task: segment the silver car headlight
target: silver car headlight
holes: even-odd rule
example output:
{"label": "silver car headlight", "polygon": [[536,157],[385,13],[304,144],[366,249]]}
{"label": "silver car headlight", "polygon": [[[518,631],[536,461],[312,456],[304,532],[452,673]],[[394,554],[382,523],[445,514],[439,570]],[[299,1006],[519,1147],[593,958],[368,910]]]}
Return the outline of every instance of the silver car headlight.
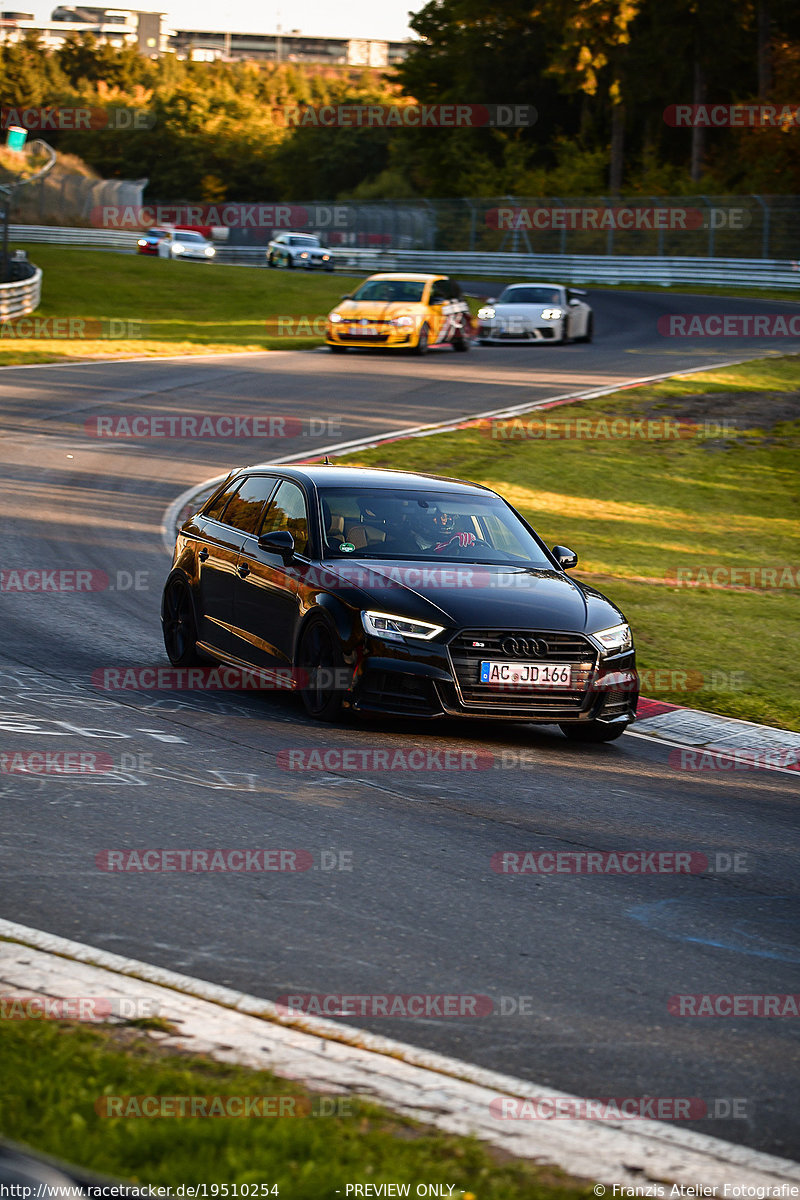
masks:
{"label": "silver car headlight", "polygon": [[184,247],[181,243],[176,243],[173,247],[173,253],[180,254],[184,253]]}
{"label": "silver car headlight", "polygon": [[598,632],[591,635],[609,652],[614,652],[626,650],[632,648],[633,642],[631,631],[628,623],[622,623]]}
{"label": "silver car headlight", "polygon": [[562,318],[564,314],[562,308],[554,308],[543,309],[541,316],[545,320],[557,320]]}
{"label": "silver car headlight", "polygon": [[493,319],[496,315],[494,307],[483,307],[478,310],[478,319]]}
{"label": "silver car headlight", "polygon": [[216,253],[215,248],[211,246],[207,246],[204,250],[205,255],[209,257],[213,257]]}
{"label": "silver car headlight", "polygon": [[391,614],[375,611],[363,611],[361,615],[363,627],[367,633],[373,636],[394,641],[409,637],[424,640],[430,640],[443,631],[444,627],[423,621],[414,620]]}

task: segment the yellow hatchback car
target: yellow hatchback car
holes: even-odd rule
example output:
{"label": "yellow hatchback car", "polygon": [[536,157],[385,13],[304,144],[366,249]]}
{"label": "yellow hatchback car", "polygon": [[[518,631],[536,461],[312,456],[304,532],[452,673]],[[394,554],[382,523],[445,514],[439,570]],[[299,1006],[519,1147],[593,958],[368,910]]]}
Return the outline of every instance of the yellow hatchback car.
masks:
{"label": "yellow hatchback car", "polygon": [[469,351],[473,329],[469,307],[455,281],[444,275],[401,273],[371,275],[328,314],[325,340],[333,352],[343,352],[348,349],[373,347],[405,349],[423,355],[431,345],[451,344],[456,351]]}

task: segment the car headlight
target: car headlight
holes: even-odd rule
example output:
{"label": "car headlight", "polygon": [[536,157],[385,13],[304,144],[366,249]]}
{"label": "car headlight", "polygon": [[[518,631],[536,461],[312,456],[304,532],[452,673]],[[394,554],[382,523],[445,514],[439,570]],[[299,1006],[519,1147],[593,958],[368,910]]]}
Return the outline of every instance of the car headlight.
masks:
{"label": "car headlight", "polygon": [[543,310],[541,315],[543,320],[558,320],[564,315],[562,308],[549,308]]}
{"label": "car headlight", "polygon": [[307,252],[301,252],[298,256],[302,259],[307,259],[309,256]]}
{"label": "car headlight", "polygon": [[607,651],[619,651],[632,648],[633,642],[630,626],[626,623],[622,623],[595,633],[591,635],[602,644]]}
{"label": "car headlight", "polygon": [[411,328],[415,325],[415,321],[413,317],[405,314],[387,322],[398,327]]}
{"label": "car headlight", "polygon": [[332,324],[340,323],[343,319],[342,315],[334,311],[329,314],[328,319]]}
{"label": "car headlight", "polygon": [[322,254],[322,260],[325,261],[329,261],[330,255],[326,254]]}
{"label": "car headlight", "polygon": [[148,242],[146,238],[139,238],[137,244],[140,246],[147,246]]}
{"label": "car headlight", "polygon": [[211,246],[207,246],[204,250],[205,255],[212,258],[215,254],[215,248]]}
{"label": "car headlight", "polygon": [[496,313],[494,307],[483,307],[478,310],[478,319],[491,319],[495,317]]}
{"label": "car headlight", "polygon": [[401,640],[408,637],[424,640],[430,640],[443,631],[444,627],[426,622],[404,618],[396,615],[375,611],[365,611],[361,613],[364,629],[368,634],[388,640]]}
{"label": "car headlight", "polygon": [[177,243],[172,247],[174,254],[182,254],[184,251],[184,247],[181,243]]}

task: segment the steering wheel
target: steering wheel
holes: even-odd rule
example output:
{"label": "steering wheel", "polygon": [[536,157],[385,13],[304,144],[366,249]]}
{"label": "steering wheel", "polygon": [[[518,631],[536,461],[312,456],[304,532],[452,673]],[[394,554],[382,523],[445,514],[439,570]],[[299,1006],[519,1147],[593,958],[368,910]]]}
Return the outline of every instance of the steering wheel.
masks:
{"label": "steering wheel", "polygon": [[467,546],[462,546],[456,539],[455,544],[449,543],[441,553],[453,551],[458,552],[473,550],[476,546],[481,546],[485,547],[491,551],[495,549],[490,543],[483,539],[476,537],[471,545]]}

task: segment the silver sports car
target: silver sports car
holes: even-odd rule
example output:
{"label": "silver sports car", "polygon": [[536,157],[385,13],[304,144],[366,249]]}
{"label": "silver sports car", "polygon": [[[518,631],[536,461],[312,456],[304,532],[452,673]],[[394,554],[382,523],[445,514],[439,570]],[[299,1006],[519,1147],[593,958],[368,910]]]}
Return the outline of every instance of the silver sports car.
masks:
{"label": "silver sports car", "polygon": [[507,286],[497,299],[490,298],[478,312],[478,340],[479,344],[548,342],[562,344],[571,341],[591,342],[593,334],[593,315],[590,307],[582,298],[587,294],[577,289],[546,283],[521,283]]}

